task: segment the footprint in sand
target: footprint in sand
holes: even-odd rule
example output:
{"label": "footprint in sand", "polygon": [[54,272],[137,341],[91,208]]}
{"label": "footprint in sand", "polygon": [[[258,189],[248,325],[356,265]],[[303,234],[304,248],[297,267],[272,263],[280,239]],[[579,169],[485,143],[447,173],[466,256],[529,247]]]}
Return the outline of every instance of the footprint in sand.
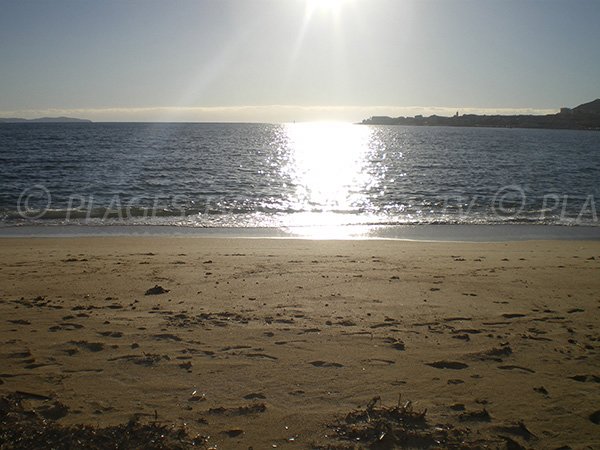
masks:
{"label": "footprint in sand", "polygon": [[273,356],[261,353],[247,353],[245,356],[252,358],[265,359],[274,361],[279,359],[278,358]]}
{"label": "footprint in sand", "polygon": [[192,367],[192,363],[189,361],[186,362],[178,364],[178,366],[179,368],[187,370],[189,372],[191,372]]}
{"label": "footprint in sand", "polygon": [[143,355],[127,355],[110,358],[106,361],[115,361],[122,360],[136,364],[142,366],[151,367],[157,364],[163,360],[169,361],[170,357],[168,355],[150,354],[148,353]]}
{"label": "footprint in sand", "polygon": [[266,399],[266,397],[264,394],[260,393],[251,393],[246,395],[242,398],[249,400],[264,399]]}
{"label": "footprint in sand", "polygon": [[92,352],[98,352],[104,350],[104,344],[99,342],[77,341],[69,341],[69,343]]}
{"label": "footprint in sand", "polygon": [[31,352],[27,349],[22,351],[16,352],[14,352],[8,355],[9,358],[18,358],[20,359],[25,358],[29,358],[32,356]]}
{"label": "footprint in sand", "polygon": [[228,408],[222,407],[212,408],[208,410],[208,414],[212,415],[216,415],[235,416],[252,414],[261,413],[265,412],[267,408],[264,403],[257,403],[246,406],[242,406],[235,408]]}
{"label": "footprint in sand", "polygon": [[231,438],[234,438],[239,436],[243,434],[245,432],[241,429],[229,429],[231,430],[226,430],[221,432],[221,434],[225,435]]}
{"label": "footprint in sand", "polygon": [[440,369],[444,369],[461,370],[469,367],[467,364],[459,362],[453,361],[447,361],[443,360],[441,361],[437,361],[432,363],[428,363],[425,365],[428,365],[432,367]]}
{"label": "footprint in sand", "polygon": [[450,409],[456,411],[465,411],[466,409],[465,405],[461,403],[456,403],[449,406]]}
{"label": "footprint in sand", "polygon": [[21,319],[17,319],[15,320],[8,320],[8,322],[17,325],[29,325],[32,323],[26,320]]}
{"label": "footprint in sand", "polygon": [[[507,425],[503,425],[495,427],[496,430],[503,433],[507,433],[516,436],[520,437],[528,441],[537,437],[532,433],[527,427],[523,421],[518,421],[520,422],[512,423]],[[519,447],[507,447],[510,448],[517,448]],[[506,440],[506,436],[502,438]],[[520,447],[521,448],[525,447]]]}
{"label": "footprint in sand", "polygon": [[183,340],[181,338],[173,334],[165,333],[161,333],[163,334],[157,334],[153,335],[153,338],[157,340],[167,340],[174,341],[178,342]]}
{"label": "footprint in sand", "polygon": [[549,396],[549,392],[547,390],[544,386],[539,386],[541,387],[534,387],[533,389],[534,391],[543,395],[547,397]]}
{"label": "footprint in sand", "polygon": [[398,351],[402,351],[406,350],[405,343],[399,339],[392,337],[388,337],[383,339],[384,342],[387,343],[391,344],[391,347]]}
{"label": "footprint in sand", "polygon": [[452,338],[461,340],[470,341],[470,336],[467,334],[459,334],[457,335],[451,336]]}
{"label": "footprint in sand", "polygon": [[320,360],[316,360],[318,361],[313,361],[308,363],[316,367],[323,367],[327,368],[332,367],[338,368],[343,367],[343,365],[339,363],[322,361]]}
{"label": "footprint in sand", "polygon": [[567,377],[569,378],[576,381],[581,382],[591,382],[600,383],[600,376],[594,375],[578,375],[574,376]]}
{"label": "footprint in sand", "polygon": [[63,331],[71,331],[79,329],[84,328],[84,326],[79,324],[73,323],[66,323],[66,322],[58,325],[52,326],[48,328],[48,331],[53,332],[65,330]]}
{"label": "footprint in sand", "polygon": [[299,334],[316,333],[322,332],[321,331],[321,329],[317,328],[310,328],[302,330]]}
{"label": "footprint in sand", "polygon": [[389,321],[391,322],[378,323],[370,326],[370,328],[374,329],[386,327],[393,327],[401,324],[399,323],[401,322],[393,321]]}
{"label": "footprint in sand", "polygon": [[67,262],[65,263],[74,262],[86,262],[89,260],[84,258],[82,259],[73,258],[69,258],[67,259],[62,260],[62,262]]}
{"label": "footprint in sand", "polygon": [[221,352],[226,352],[232,350],[244,349],[248,349],[252,347],[251,346],[245,345],[237,345],[235,346],[227,346],[220,349]]}
{"label": "footprint in sand", "polygon": [[517,318],[526,317],[526,314],[516,313],[504,313],[506,314],[502,314],[502,317],[509,319]]}
{"label": "footprint in sand", "polygon": [[501,365],[503,366],[498,366],[497,365],[498,369],[505,370],[518,370],[523,371],[529,373],[535,373],[535,371],[531,369],[522,366],[514,365]]}
{"label": "footprint in sand", "polygon": [[105,337],[120,338],[124,335],[123,334],[122,332],[114,331],[106,331],[97,333]]}
{"label": "footprint in sand", "polygon": [[395,364],[395,361],[391,360],[381,359],[373,358],[375,359],[368,359],[361,361],[367,364],[374,365],[382,365],[387,366]]}
{"label": "footprint in sand", "polygon": [[513,353],[511,347],[507,345],[501,347],[495,347],[489,350],[472,354],[472,358],[483,361],[490,360],[498,362],[502,362],[502,358],[509,356]]}
{"label": "footprint in sand", "polygon": [[67,373],[101,373],[105,370],[101,368],[96,369],[94,368],[86,368],[84,369],[63,369],[62,372]]}

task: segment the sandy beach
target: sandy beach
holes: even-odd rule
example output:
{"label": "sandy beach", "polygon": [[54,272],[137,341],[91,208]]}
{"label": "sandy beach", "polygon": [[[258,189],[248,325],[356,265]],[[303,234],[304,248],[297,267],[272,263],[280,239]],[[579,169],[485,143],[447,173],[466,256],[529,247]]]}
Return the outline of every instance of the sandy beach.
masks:
{"label": "sandy beach", "polygon": [[378,408],[411,402],[415,411],[425,411],[429,426],[463,430],[467,442],[488,442],[490,448],[600,449],[600,241],[540,241],[485,243],[447,243],[395,241],[329,241],[179,237],[82,237],[74,238],[1,238],[0,287],[0,392],[3,397],[20,392],[24,406],[61,425],[87,424],[101,427],[125,423],[132,418],[185,428],[193,436],[204,436],[208,448],[344,448],[350,444],[336,427],[347,415],[379,396]]}

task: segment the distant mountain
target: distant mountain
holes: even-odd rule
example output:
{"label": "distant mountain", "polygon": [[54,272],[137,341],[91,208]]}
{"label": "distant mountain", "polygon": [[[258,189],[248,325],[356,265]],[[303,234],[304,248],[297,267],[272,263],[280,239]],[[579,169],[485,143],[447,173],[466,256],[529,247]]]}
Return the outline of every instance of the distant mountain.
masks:
{"label": "distant mountain", "polygon": [[385,116],[374,116],[361,122],[362,124],[375,125],[404,125],[427,126],[491,127],[518,128],[567,129],[600,130],[600,98],[591,102],[580,105],[574,108],[561,108],[559,113],[544,115],[483,115],[467,114],[448,117],[434,115],[427,117],[422,116],[393,118]]}
{"label": "distant mountain", "polygon": [[45,117],[41,118],[32,119],[14,118],[0,118],[0,123],[92,123],[92,121],[85,119],[74,118],[66,117]]}

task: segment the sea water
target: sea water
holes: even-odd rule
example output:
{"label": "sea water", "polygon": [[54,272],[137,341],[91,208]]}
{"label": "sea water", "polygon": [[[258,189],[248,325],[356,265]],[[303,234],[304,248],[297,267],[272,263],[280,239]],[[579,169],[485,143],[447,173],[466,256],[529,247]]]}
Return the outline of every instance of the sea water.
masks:
{"label": "sea water", "polygon": [[211,228],[257,228],[372,226],[432,224],[534,224],[599,226],[600,205],[600,131],[384,126],[372,126],[332,123],[272,124],[146,123],[0,124],[0,225],[81,225],[85,226],[160,225]]}

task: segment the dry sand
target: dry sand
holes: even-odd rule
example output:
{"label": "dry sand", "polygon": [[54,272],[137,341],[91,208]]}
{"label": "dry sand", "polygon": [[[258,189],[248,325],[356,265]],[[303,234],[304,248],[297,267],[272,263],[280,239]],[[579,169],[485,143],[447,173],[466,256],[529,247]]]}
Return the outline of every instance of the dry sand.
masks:
{"label": "dry sand", "polygon": [[[144,237],[88,238],[0,239],[0,394],[20,391],[46,396],[67,406],[55,416],[61,424],[115,425],[135,416],[168,424],[185,424],[190,433],[210,436],[209,444],[221,448],[302,448],[336,443],[334,422],[379,395],[384,405],[395,405],[400,394],[418,410],[427,409],[427,421],[471,430],[472,436],[518,442],[526,448],[600,448],[600,388],[600,242],[570,241],[494,243],[437,243],[394,241],[327,241]],[[47,409],[45,402],[26,396],[31,408]],[[169,291],[158,295],[144,295],[155,284]],[[469,415],[486,410],[490,417]]]}

